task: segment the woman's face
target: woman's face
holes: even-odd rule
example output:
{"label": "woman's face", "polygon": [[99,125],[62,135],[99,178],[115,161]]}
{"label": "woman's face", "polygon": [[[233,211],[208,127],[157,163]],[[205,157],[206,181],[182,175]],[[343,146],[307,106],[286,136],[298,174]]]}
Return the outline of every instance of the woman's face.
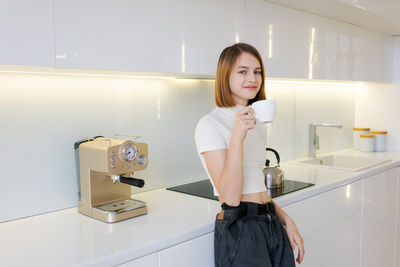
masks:
{"label": "woman's face", "polygon": [[232,96],[236,103],[240,105],[245,106],[248,104],[248,100],[253,99],[257,94],[259,92],[262,81],[261,69],[261,65],[256,57],[248,53],[243,52],[237,59],[235,63],[232,68],[229,78],[229,85]]}

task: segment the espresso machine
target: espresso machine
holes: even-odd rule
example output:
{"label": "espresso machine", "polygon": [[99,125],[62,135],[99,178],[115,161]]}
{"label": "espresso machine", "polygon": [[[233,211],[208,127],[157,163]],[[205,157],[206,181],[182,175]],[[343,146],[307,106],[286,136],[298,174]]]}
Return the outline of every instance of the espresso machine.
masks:
{"label": "espresso machine", "polygon": [[144,187],[144,180],[140,179],[134,177],[134,172],[143,170],[147,167],[148,161],[148,145],[145,143],[139,143],[135,140],[128,140],[113,138],[105,138],[101,136],[97,136],[92,138],[85,138],[74,143],[76,167],[78,183],[78,211],[83,214],[105,222],[115,222],[142,215],[147,213],[147,207],[145,202],[139,200],[131,199],[131,186]]}

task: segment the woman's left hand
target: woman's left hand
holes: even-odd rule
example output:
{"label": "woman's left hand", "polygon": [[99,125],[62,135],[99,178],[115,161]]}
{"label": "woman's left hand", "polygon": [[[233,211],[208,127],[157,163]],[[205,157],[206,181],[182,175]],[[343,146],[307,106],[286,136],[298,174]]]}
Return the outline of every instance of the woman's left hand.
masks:
{"label": "woman's left hand", "polygon": [[292,219],[289,219],[286,223],[285,227],[292,247],[292,250],[296,250],[295,249],[296,244],[298,248],[298,255],[296,259],[296,260],[299,264],[302,262],[305,251],[304,250],[303,239],[299,232],[295,223]]}

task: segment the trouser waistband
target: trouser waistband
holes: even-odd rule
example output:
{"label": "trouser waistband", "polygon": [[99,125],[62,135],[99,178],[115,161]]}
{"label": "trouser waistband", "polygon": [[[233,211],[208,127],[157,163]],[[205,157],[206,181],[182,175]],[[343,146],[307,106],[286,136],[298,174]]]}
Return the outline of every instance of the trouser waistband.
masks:
{"label": "trouser waistband", "polygon": [[236,207],[230,206],[225,203],[222,204],[221,207],[224,212],[225,216],[229,216],[238,217],[247,216],[268,215],[272,216],[277,215],[276,208],[273,202],[268,202],[264,204],[260,204],[251,202],[240,202],[240,205]]}

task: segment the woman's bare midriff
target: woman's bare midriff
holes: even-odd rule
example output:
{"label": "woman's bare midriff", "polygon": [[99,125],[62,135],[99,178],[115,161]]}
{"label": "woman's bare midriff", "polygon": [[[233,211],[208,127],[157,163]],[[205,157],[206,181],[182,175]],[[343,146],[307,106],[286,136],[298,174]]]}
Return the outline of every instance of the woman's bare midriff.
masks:
{"label": "woman's bare midriff", "polygon": [[[263,192],[261,192],[249,194],[242,194],[241,197],[241,202],[251,202],[260,204],[264,204],[271,201],[272,200],[267,191]],[[220,196],[219,200],[222,204],[224,202],[222,198]]]}

